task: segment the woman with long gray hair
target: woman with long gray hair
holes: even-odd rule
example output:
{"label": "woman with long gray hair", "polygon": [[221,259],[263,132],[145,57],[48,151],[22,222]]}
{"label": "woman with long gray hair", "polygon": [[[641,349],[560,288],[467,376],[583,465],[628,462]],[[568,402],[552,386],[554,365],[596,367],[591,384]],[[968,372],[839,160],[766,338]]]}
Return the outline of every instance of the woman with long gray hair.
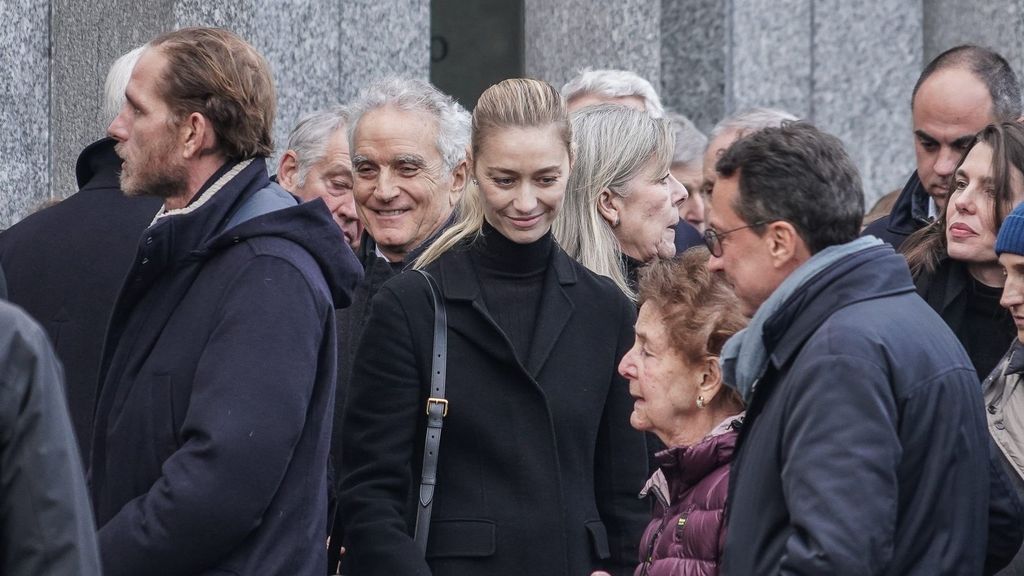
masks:
{"label": "woman with long gray hair", "polygon": [[673,131],[669,120],[652,118],[648,113],[613,104],[582,108],[572,116],[576,160],[567,184],[564,208],[552,227],[556,238],[567,253],[593,272],[610,278],[626,295],[635,300],[636,272],[640,266],[657,258],[672,258],[675,254],[675,229],[679,222],[678,205],[687,198],[687,191],[672,175],[670,170],[674,149]]}

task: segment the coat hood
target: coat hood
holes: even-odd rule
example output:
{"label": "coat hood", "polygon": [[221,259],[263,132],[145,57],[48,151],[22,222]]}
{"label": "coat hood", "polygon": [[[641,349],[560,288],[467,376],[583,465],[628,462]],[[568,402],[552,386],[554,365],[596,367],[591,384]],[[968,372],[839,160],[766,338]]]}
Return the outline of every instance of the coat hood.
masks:
{"label": "coat hood", "polygon": [[160,229],[171,239],[171,259],[206,260],[240,242],[267,237],[276,237],[291,241],[305,249],[317,263],[326,281],[336,308],[343,308],[351,304],[353,291],[363,276],[362,268],[322,199],[303,203],[269,180],[264,159],[259,157],[235,163],[227,163],[211,177],[187,207],[159,214],[146,232],[152,233]]}
{"label": "coat hood", "polygon": [[254,217],[224,231],[207,242],[200,250],[211,256],[240,242],[261,237],[277,237],[291,241],[303,247],[316,261],[328,285],[336,308],[346,308],[351,302],[356,285],[363,279],[363,269],[331,215],[323,199],[298,204]]}
{"label": "coat hood", "polygon": [[103,186],[119,187],[119,177],[122,165],[122,160],[115,151],[116,142],[113,138],[107,137],[90,144],[80,153],[76,163],[76,179],[79,189],[98,178],[103,178]]}

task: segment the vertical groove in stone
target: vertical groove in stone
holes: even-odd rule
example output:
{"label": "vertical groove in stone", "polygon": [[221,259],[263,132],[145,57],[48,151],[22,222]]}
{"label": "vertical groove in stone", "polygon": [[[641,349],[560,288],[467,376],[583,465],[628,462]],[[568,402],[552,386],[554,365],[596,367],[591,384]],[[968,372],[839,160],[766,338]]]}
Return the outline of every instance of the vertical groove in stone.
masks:
{"label": "vertical groove in stone", "polygon": [[144,43],[157,34],[171,27],[170,0],[151,1],[142,6],[133,0],[52,0],[48,23],[50,28],[47,60],[51,66],[48,95],[50,135],[47,152],[42,156],[50,158],[49,175],[52,180],[46,195],[39,195],[37,203],[47,196],[60,199],[76,192],[75,166],[78,155],[85,146],[105,136],[110,119],[102,116],[103,86],[109,66],[122,54]]}
{"label": "vertical groove in stone", "polygon": [[921,13],[916,5],[898,0],[864,0],[855,4],[838,0],[815,0],[817,4],[815,23],[815,44],[816,66],[813,76],[815,89],[812,98],[815,124],[840,138],[860,171],[865,191],[865,204],[869,206],[879,197],[903,185],[915,166],[911,136],[910,95],[921,66],[920,52],[922,29]]}
{"label": "vertical groove in stone", "polygon": [[690,118],[700,130],[707,132],[724,115],[726,107],[727,57],[728,46],[727,25],[727,3],[717,0],[662,0],[661,5],[661,97],[665,106]]}

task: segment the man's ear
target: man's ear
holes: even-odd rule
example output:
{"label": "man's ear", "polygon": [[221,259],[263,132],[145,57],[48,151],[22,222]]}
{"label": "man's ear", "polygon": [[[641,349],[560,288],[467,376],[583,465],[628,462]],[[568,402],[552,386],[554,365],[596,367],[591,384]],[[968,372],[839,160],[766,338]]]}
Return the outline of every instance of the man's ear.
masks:
{"label": "man's ear", "polygon": [[287,191],[294,194],[297,187],[298,169],[299,166],[296,151],[288,149],[282,156],[280,160],[277,175],[278,183]]}
{"label": "man's ear", "polygon": [[186,159],[197,158],[213,151],[216,145],[216,134],[210,121],[202,114],[198,112],[191,112],[180,125],[179,130],[182,146],[182,156]]}
{"label": "man's ear", "polygon": [[452,173],[451,186],[449,193],[449,200],[450,206],[456,206],[466,187],[468,164],[467,160],[462,160],[456,167]]}
{"label": "man's ear", "polygon": [[620,221],[620,211],[622,207],[622,198],[608,188],[604,188],[599,195],[597,204],[599,213],[607,222],[613,228],[617,227]]}
{"label": "man's ear", "polygon": [[774,267],[778,269],[790,269],[800,265],[810,257],[810,253],[803,239],[791,223],[780,220],[767,224],[767,229],[763,237],[768,244],[769,253]]}

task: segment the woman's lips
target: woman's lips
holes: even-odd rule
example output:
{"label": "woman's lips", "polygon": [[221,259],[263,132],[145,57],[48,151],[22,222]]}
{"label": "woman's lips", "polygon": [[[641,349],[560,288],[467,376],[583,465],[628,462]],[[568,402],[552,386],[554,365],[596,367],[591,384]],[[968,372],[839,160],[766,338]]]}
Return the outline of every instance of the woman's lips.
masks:
{"label": "woman's lips", "polygon": [[968,225],[961,223],[955,223],[948,227],[950,235],[954,238],[960,239],[978,235],[976,231]]}
{"label": "woman's lips", "polygon": [[514,227],[522,229],[527,229],[531,228],[538,223],[542,215],[543,214],[538,214],[524,217],[522,216],[509,216],[507,217]]}

